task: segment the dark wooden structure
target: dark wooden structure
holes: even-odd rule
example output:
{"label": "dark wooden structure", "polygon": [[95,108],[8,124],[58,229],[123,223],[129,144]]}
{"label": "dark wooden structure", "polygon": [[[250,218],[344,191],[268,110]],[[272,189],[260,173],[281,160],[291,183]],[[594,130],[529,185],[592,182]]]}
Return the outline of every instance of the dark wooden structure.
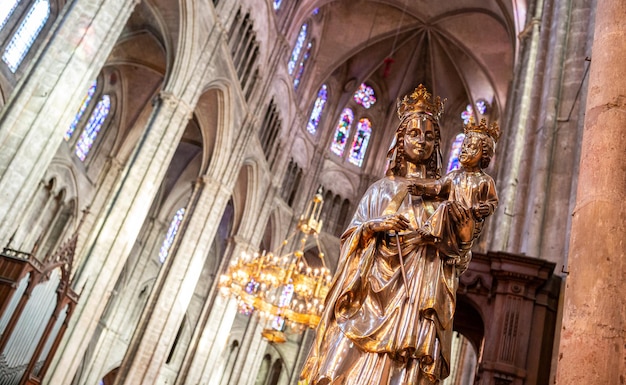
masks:
{"label": "dark wooden structure", "polygon": [[0,254],[0,385],[21,385],[40,384],[59,344],[78,299],[77,295],[70,286],[70,276],[76,244],[77,233],[53,254],[39,260],[32,254],[6,248]]}

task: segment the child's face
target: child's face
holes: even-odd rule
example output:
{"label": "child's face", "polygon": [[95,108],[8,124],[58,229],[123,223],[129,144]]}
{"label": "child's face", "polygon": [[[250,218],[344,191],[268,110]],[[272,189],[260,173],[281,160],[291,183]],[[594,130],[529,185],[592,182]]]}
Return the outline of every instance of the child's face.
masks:
{"label": "child's face", "polygon": [[461,148],[461,152],[459,156],[459,161],[464,168],[469,169],[479,169],[481,164],[482,156],[482,140],[478,137],[474,135],[467,135],[464,140]]}

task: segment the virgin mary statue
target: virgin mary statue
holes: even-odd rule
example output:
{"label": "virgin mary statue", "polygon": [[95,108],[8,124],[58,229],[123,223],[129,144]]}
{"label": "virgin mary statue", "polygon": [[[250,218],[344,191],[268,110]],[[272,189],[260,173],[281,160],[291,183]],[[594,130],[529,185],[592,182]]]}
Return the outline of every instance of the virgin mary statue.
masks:
{"label": "virgin mary statue", "polygon": [[398,385],[437,384],[449,374],[452,328],[459,274],[465,269],[470,258],[470,242],[459,239],[468,210],[454,202],[448,202],[452,213],[447,233],[435,242],[431,237],[422,236],[418,230],[442,202],[436,198],[429,198],[408,194],[408,186],[417,181],[432,180],[440,177],[440,141],[439,118],[443,110],[443,103],[438,96],[435,100],[421,84],[398,105],[399,124],[389,156],[390,164],[386,176],[373,184],[364,195],[349,226],[341,237],[341,250],[339,263],[313,345],[300,376],[300,384],[317,385],[337,384],[346,385]]}

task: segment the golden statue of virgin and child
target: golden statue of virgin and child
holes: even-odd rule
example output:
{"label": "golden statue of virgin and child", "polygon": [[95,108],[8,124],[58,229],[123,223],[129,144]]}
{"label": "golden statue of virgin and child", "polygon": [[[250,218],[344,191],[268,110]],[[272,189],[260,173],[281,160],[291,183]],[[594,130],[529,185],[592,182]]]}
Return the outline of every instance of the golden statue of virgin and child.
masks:
{"label": "golden statue of virgin and child", "polygon": [[437,384],[449,375],[451,342],[459,274],[466,269],[471,258],[471,246],[482,230],[484,219],[494,212],[498,201],[493,179],[483,172],[493,155],[500,129],[494,123],[488,127],[484,119],[477,125],[472,122],[465,127],[465,137],[459,157],[462,168],[442,177],[441,167],[439,119],[443,111],[443,101],[438,97],[433,100],[425,88],[421,85],[398,103],[399,126],[389,153],[389,164],[386,176],[370,186],[360,202],[350,224],[342,236],[339,263],[313,345],[300,376],[300,384],[317,385],[402,385]]}

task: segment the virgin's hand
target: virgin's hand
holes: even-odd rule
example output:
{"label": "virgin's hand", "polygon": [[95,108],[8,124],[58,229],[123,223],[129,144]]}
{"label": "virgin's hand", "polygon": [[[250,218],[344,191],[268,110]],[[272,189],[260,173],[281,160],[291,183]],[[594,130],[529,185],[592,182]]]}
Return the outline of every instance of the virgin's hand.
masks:
{"label": "virgin's hand", "polygon": [[388,232],[393,231],[400,232],[405,230],[409,228],[410,224],[408,220],[403,216],[399,214],[393,214],[378,218],[369,221],[364,225],[366,233],[370,235],[379,232]]}

